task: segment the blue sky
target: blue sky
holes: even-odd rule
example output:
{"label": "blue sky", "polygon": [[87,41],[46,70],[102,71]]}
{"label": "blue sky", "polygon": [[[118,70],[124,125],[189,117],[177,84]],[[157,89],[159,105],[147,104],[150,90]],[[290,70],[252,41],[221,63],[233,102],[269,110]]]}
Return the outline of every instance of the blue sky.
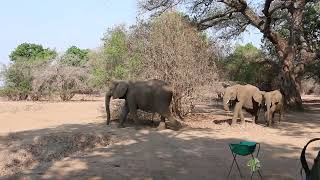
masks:
{"label": "blue sky", "polygon": [[0,2],[0,25],[1,29],[0,38],[0,63],[8,63],[8,54],[18,45],[24,42],[38,43],[51,48],[55,48],[60,52],[73,45],[83,48],[94,48],[99,46],[100,40],[108,27],[123,23],[129,24],[134,23],[137,12],[137,4],[135,0],[118,1],[114,0],[27,0],[4,0]]}
{"label": "blue sky", "polygon": [[[1,29],[0,38],[0,63],[9,63],[8,56],[12,50],[20,44],[24,42],[36,43],[41,44],[46,47],[54,48],[60,52],[65,50],[70,46],[75,45],[81,48],[93,48],[98,47],[101,42],[100,40],[107,28],[119,24],[125,24],[129,25],[134,23],[136,19],[138,9],[137,9],[137,0],[62,0],[3,0],[0,4],[0,25]],[[256,31],[249,34],[245,33],[242,43],[253,42],[254,45],[259,45],[261,37]]]}

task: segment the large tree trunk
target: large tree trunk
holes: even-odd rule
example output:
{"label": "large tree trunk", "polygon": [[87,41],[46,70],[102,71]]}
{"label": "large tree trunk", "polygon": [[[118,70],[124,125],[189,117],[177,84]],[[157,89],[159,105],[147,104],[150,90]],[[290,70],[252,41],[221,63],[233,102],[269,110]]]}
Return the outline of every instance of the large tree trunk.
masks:
{"label": "large tree trunk", "polygon": [[300,82],[294,76],[293,72],[281,72],[280,77],[280,91],[283,93],[284,97],[285,106],[288,108],[293,109],[302,109],[302,101],[300,93],[300,85],[299,87]]}
{"label": "large tree trunk", "polygon": [[304,74],[299,71],[295,71],[296,68],[294,67],[293,62],[294,57],[294,53],[292,50],[288,52],[284,58],[282,70],[279,75],[280,79],[279,80],[279,85],[280,89],[284,96],[284,100],[285,104],[286,107],[292,109],[302,109],[302,101],[300,93],[301,91],[301,75]]}

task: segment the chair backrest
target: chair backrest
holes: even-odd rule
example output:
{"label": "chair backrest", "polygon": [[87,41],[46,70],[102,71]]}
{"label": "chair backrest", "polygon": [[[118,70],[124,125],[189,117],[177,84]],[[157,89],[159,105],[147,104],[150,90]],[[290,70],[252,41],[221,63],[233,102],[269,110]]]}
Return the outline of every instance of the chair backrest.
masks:
{"label": "chair backrest", "polygon": [[313,138],[315,139],[311,139],[304,147],[301,153],[300,158],[301,163],[306,175],[306,180],[319,180],[320,178],[320,151],[319,151],[317,156],[314,160],[314,163],[310,171],[308,164],[305,157],[305,152],[308,145],[313,142],[316,141],[320,140],[320,138]]}

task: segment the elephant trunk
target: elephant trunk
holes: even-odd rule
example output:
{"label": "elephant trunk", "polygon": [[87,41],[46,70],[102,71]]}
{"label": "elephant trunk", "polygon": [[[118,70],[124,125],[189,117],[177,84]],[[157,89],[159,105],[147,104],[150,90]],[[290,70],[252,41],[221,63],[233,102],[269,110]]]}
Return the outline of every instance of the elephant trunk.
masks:
{"label": "elephant trunk", "polygon": [[267,120],[268,126],[271,126],[272,125],[270,112],[268,110],[267,115]]}
{"label": "elephant trunk", "polygon": [[111,95],[108,91],[105,96],[105,105],[107,116],[107,125],[111,124],[110,123],[110,103]]}
{"label": "elephant trunk", "polygon": [[229,98],[224,97],[223,99],[223,103],[224,109],[225,111],[229,111],[229,105],[228,104],[230,100]]}
{"label": "elephant trunk", "polygon": [[270,108],[270,106],[271,105],[267,104],[267,109],[266,113],[268,126],[271,126],[272,124],[272,117],[270,116],[272,116]]}

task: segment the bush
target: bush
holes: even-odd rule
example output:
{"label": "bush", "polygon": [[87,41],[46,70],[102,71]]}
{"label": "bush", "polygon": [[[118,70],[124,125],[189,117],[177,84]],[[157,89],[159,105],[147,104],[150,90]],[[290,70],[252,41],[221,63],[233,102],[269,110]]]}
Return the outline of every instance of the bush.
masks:
{"label": "bush", "polygon": [[81,67],[85,66],[89,59],[88,53],[89,55],[89,50],[87,49],[81,49],[75,46],[70,46],[72,47],[68,48],[64,55],[61,58],[60,63],[64,64],[68,66],[74,66]]}
{"label": "bush", "polygon": [[153,78],[163,80],[171,85],[174,91],[173,104],[173,110],[181,118],[192,110],[194,106],[194,100],[193,96],[195,88],[196,87],[209,84],[219,79],[216,73],[215,61],[215,52],[211,51],[214,44],[209,40],[205,34],[199,32],[187,22],[183,17],[176,13],[169,13],[158,17],[148,24],[141,23],[140,26],[136,27],[131,37],[130,48],[138,58],[141,69],[136,77],[142,79],[151,79]]}
{"label": "bush", "polygon": [[315,79],[311,78],[307,79],[302,80],[302,94],[310,95],[311,94],[319,95],[320,93],[320,85]]}
{"label": "bush", "polygon": [[80,91],[88,91],[88,86],[87,82],[89,74],[86,68],[70,66],[60,65],[56,65],[54,66],[50,66],[37,73],[34,77],[33,82],[34,94],[40,96],[40,97],[46,94],[50,95],[54,92],[57,92],[62,100],[65,101],[71,100],[76,93]]}
{"label": "bush", "polygon": [[4,71],[4,76],[5,84],[3,94],[5,97],[6,95],[9,100],[26,100],[28,97],[28,95],[32,88],[31,85],[32,78],[31,73],[32,66],[28,63],[24,62],[17,62],[13,64],[12,64],[7,68]]}
{"label": "bush", "polygon": [[19,90],[11,87],[5,87],[0,90],[0,96],[2,97],[6,97],[9,99],[7,100],[17,101],[22,100],[26,100],[27,98],[27,94],[22,92],[22,91]]}

